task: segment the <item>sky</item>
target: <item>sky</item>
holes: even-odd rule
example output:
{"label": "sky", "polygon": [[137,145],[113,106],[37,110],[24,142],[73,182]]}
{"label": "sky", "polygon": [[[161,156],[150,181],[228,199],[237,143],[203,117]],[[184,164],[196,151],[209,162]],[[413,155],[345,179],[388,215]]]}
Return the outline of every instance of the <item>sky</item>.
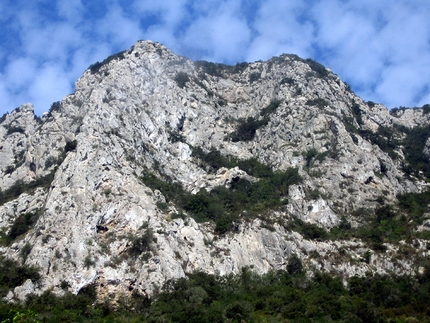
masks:
{"label": "sky", "polygon": [[233,65],[239,62],[263,60],[286,53],[314,59],[329,68],[350,85],[353,91],[365,100],[381,103],[390,108],[403,106],[410,107],[421,106],[430,102],[430,0],[165,0],[0,0],[0,116],[28,102],[33,104],[37,115],[49,110],[52,103],[73,92],[75,82],[90,65],[120,51],[130,48],[137,40],[153,40],[161,43],[177,54],[196,60],[204,60]]}

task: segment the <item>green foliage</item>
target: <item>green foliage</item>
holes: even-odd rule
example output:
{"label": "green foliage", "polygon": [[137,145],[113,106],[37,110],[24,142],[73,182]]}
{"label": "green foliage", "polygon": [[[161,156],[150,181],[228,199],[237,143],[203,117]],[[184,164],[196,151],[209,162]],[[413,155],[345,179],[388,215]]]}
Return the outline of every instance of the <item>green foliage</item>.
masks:
{"label": "green foliage", "polygon": [[318,227],[316,224],[304,222],[304,221],[298,218],[295,218],[289,223],[288,228],[301,234],[305,239],[312,240],[323,240],[328,238],[329,236],[327,231],[323,228]]}
{"label": "green foliage", "polygon": [[7,135],[9,135],[13,133],[20,133],[24,134],[25,132],[25,131],[22,127],[18,126],[12,126],[7,129]]}
{"label": "green foliage", "polygon": [[393,206],[385,204],[383,197],[377,199],[380,205],[373,210],[360,210],[356,211],[356,215],[361,217],[363,224],[356,228],[352,228],[348,221],[343,217],[340,222],[339,227],[331,229],[327,238],[334,239],[349,239],[354,237],[365,241],[367,245],[376,251],[384,251],[386,248],[383,243],[397,243],[401,240],[411,241],[413,239],[420,238],[429,239],[425,232],[420,232],[416,231],[417,226],[421,225],[425,219],[424,215],[430,202],[430,190],[422,193],[408,193],[397,196],[398,204]]}
{"label": "green foliage", "polygon": [[324,107],[329,106],[329,102],[324,99],[319,98],[315,99],[311,99],[307,100],[306,105],[311,106],[316,106],[321,109],[326,108]]}
{"label": "green foliage", "polygon": [[362,116],[362,112],[359,105],[355,102],[354,102],[351,108],[352,112],[355,117],[358,124],[358,125],[362,125],[363,123]]}
{"label": "green foliage", "polygon": [[8,112],[4,113],[0,118],[0,124],[4,122],[5,121],[8,114]]}
{"label": "green foliage", "polygon": [[23,262],[25,262],[32,249],[32,247],[30,243],[28,241],[22,248],[20,251],[20,255],[23,260]]}
{"label": "green foliage", "polygon": [[193,146],[192,151],[192,155],[197,158],[198,158],[209,168],[208,171],[216,172],[218,170],[222,167],[231,168],[238,167],[243,170],[248,174],[255,177],[259,178],[264,177],[269,177],[273,175],[273,171],[270,167],[259,162],[256,158],[252,158],[244,160],[241,160],[233,156],[226,156],[222,155],[218,150],[213,149],[206,153],[199,147],[195,148]]}
{"label": "green foliage", "polygon": [[153,231],[151,228],[147,228],[144,233],[144,234],[140,236],[136,236],[130,235],[128,237],[131,243],[131,245],[129,249],[128,248],[128,253],[131,257],[136,258],[145,253],[151,252],[150,251],[150,247],[154,240],[156,241],[156,238],[154,236]]}
{"label": "green foliage", "polygon": [[262,118],[258,119],[253,117],[248,117],[247,119],[241,118],[238,121],[238,125],[236,131],[232,132],[228,137],[234,142],[243,141],[248,141],[253,140],[255,136],[256,130],[267,125],[270,120],[269,116],[279,107],[282,101],[278,100],[272,100],[270,104],[266,107],[261,110],[260,115]]}
{"label": "green foliage", "polygon": [[266,107],[261,110],[260,115],[264,117],[265,117],[276,111],[276,110],[280,105],[283,102],[280,100],[272,100],[270,104]]}
{"label": "green foliage", "polygon": [[16,238],[25,233],[34,225],[39,217],[39,212],[34,212],[36,213],[26,213],[19,216],[15,219],[6,236],[6,240],[7,244],[9,244],[13,242]]}
{"label": "green foliage", "polygon": [[286,77],[284,78],[280,81],[280,85],[286,84],[290,85],[294,85],[295,83],[294,79],[290,77]]}
{"label": "green foliage", "polygon": [[248,211],[244,214],[248,217],[254,217],[255,213],[268,208],[278,207],[284,205],[284,200],[288,194],[288,186],[298,183],[301,179],[296,169],[290,169],[284,172],[274,172],[270,177],[262,178],[257,183],[252,183],[240,178],[233,182],[230,189],[223,187],[218,187],[209,192],[202,190],[196,194],[187,196],[184,200],[183,208],[193,216],[198,221],[202,222],[210,220],[214,221],[216,225],[215,231],[220,234],[230,231],[233,227],[233,223],[244,210]]}
{"label": "green foliage", "polygon": [[31,279],[32,281],[36,281],[40,278],[39,269],[33,266],[20,265],[16,261],[0,256],[0,297],[4,297],[10,289],[12,289],[23,284],[27,279]]}
{"label": "green foliage", "polygon": [[230,188],[218,187],[209,192],[203,189],[196,194],[191,194],[185,191],[180,184],[162,180],[148,172],[142,174],[141,179],[149,188],[160,190],[168,203],[172,202],[178,207],[188,212],[196,221],[203,222],[213,220],[216,225],[215,232],[222,234],[233,229],[233,223],[244,210],[248,217],[253,217],[260,211],[281,206],[285,204],[289,186],[301,182],[301,178],[296,168],[291,168],[285,171],[273,172],[269,167],[259,163],[256,159],[242,160],[242,161],[224,156],[214,150],[206,154],[199,148],[195,148],[192,153],[199,157],[213,169],[218,169],[224,166],[238,166],[249,174],[260,178],[258,182],[253,183],[241,178],[234,179]]}
{"label": "green foliage", "polygon": [[430,125],[425,127],[417,127],[409,128],[403,127],[400,129],[406,132],[406,136],[402,143],[406,161],[414,174],[419,176],[419,172],[422,171],[425,177],[430,178],[430,162],[428,157],[423,152],[427,140],[430,136]]}
{"label": "green foliage", "polygon": [[125,58],[125,55],[124,55],[126,51],[123,51],[116,54],[110,56],[101,62],[97,62],[91,65],[90,66],[89,68],[92,74],[98,73],[102,66],[107,65],[107,64],[114,60],[121,60]]}
{"label": "green foliage", "polygon": [[316,149],[312,148],[302,154],[304,155],[306,162],[306,168],[310,168],[315,160],[321,162],[325,160],[325,159],[329,153],[328,151],[320,153]]}
{"label": "green foliage", "polygon": [[305,61],[316,74],[316,76],[320,78],[324,78],[328,76],[329,74],[328,70],[321,64],[311,59],[306,59]]}
{"label": "green foliage", "polygon": [[50,290],[39,296],[31,295],[24,304],[0,303],[0,321],[12,320],[19,313],[30,322],[88,322],[247,322],[251,323],[268,322],[426,322],[430,320],[430,270],[427,264],[425,273],[414,278],[406,275],[399,277],[379,275],[349,278],[345,288],[341,279],[325,273],[316,272],[312,278],[307,278],[302,272],[300,260],[293,255],[289,260],[288,265],[291,273],[284,271],[275,271],[259,276],[244,267],[238,275],[231,275],[222,277],[199,272],[188,274],[186,278],[167,281],[160,292],[156,293],[152,300],[136,294],[114,307],[107,300],[96,302],[96,292],[94,286],[86,286],[76,296],[67,291],[63,296],[55,296]]}
{"label": "green foliage", "polygon": [[223,64],[209,62],[201,60],[199,60],[194,63],[197,69],[199,69],[204,73],[208,74],[212,76],[221,77],[223,77],[223,73],[227,72],[228,73],[237,74],[242,72],[248,67],[249,63],[243,62],[245,63],[238,63],[234,66],[227,65]]}
{"label": "green foliage", "polygon": [[195,66],[199,69],[200,69],[205,73],[211,75],[211,76],[222,77],[223,70],[225,69],[226,65],[209,62],[201,60],[195,62]]}
{"label": "green foliage", "polygon": [[88,270],[90,267],[94,267],[96,263],[95,262],[91,256],[91,254],[88,254],[84,259],[84,267]]}
{"label": "green foliage", "polygon": [[302,262],[295,253],[289,259],[286,267],[287,271],[290,275],[294,275],[303,273],[303,267]]}
{"label": "green foliage", "polygon": [[50,116],[52,113],[53,112],[59,112],[61,110],[61,106],[62,106],[60,101],[57,101],[53,103],[52,104],[49,110],[49,112]]}
{"label": "green foliage", "polygon": [[68,152],[75,151],[77,147],[77,140],[72,140],[74,141],[67,141],[65,145],[65,148],[64,149],[66,153]]}
{"label": "green foliage", "polygon": [[422,106],[422,110],[424,115],[430,113],[430,104],[426,104]]}
{"label": "green foliage", "polygon": [[249,78],[249,82],[252,83],[261,79],[261,72],[254,72],[250,74]]}
{"label": "green foliage", "polygon": [[177,131],[174,131],[170,130],[169,132],[168,130],[169,137],[169,141],[172,143],[181,142],[185,143],[186,141],[185,137]]}
{"label": "green foliage", "polygon": [[256,132],[256,130],[268,124],[269,120],[268,118],[263,118],[262,120],[258,120],[253,117],[248,117],[246,120],[242,118],[238,120],[238,126],[236,130],[229,135],[229,137],[233,142],[244,141],[249,141],[254,139]]}
{"label": "green foliage", "polygon": [[54,178],[55,170],[54,171],[43,177],[37,179],[29,183],[25,183],[18,181],[8,189],[4,191],[0,191],[0,205],[1,205],[18,197],[23,193],[31,194],[36,188],[40,187],[45,188],[49,188],[51,183]]}
{"label": "green foliage", "polygon": [[184,88],[186,85],[186,83],[190,81],[190,79],[187,73],[183,72],[179,72],[175,75],[174,79],[177,84],[180,88]]}

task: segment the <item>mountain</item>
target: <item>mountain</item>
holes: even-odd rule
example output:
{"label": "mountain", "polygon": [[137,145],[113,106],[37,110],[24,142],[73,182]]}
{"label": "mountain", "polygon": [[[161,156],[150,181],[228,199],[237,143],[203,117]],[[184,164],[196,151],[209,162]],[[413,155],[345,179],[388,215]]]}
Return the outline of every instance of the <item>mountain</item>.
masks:
{"label": "mountain", "polygon": [[232,66],[192,60],[174,54],[159,43],[139,41],[132,48],[90,66],[76,83],[75,92],[56,103],[39,119],[29,103],[0,118],[0,218],[2,263],[22,270],[18,279],[3,285],[2,294],[7,299],[24,299],[26,295],[51,290],[60,295],[66,289],[76,294],[87,285],[95,285],[99,298],[114,299],[135,293],[150,296],[167,281],[197,271],[222,275],[237,273],[245,267],[261,274],[273,270],[286,270],[292,259],[299,259],[308,274],[319,270],[344,278],[371,273],[398,275],[413,275],[422,273],[430,245],[427,182],[430,172],[430,107],[388,110],[384,105],[363,101],[335,74],[317,62],[292,55],[281,55],[265,62],[243,63]]}

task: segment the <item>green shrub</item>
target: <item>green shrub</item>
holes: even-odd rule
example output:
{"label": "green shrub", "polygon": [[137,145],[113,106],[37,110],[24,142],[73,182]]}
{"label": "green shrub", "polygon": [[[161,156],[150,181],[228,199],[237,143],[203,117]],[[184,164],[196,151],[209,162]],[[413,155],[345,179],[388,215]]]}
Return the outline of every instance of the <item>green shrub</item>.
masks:
{"label": "green shrub", "polygon": [[261,79],[261,72],[254,72],[250,74],[249,79],[249,81],[252,85],[252,83]]}
{"label": "green shrub", "polygon": [[65,145],[65,148],[64,149],[66,153],[72,151],[76,151],[77,145],[77,140],[72,140],[74,141],[67,141]]}
{"label": "green shrub", "polygon": [[329,236],[327,231],[323,228],[318,227],[316,224],[304,222],[304,221],[298,218],[295,218],[290,222],[289,227],[290,229],[299,233],[306,239],[312,240],[316,239],[320,239],[323,240],[328,238]]}
{"label": "green shrub", "polygon": [[316,74],[317,77],[324,78],[328,76],[329,74],[328,70],[321,64],[309,58],[305,60],[305,61]]}
{"label": "green shrub", "polygon": [[24,263],[30,253],[32,249],[32,247],[30,243],[28,241],[22,248],[20,251],[20,255],[23,260]]}
{"label": "green shrub", "polygon": [[151,244],[157,239],[154,236],[153,231],[151,228],[147,228],[142,236],[137,236],[129,235],[129,239],[131,243],[131,245],[129,249],[128,248],[128,253],[131,257],[136,258],[141,255],[150,251]]}
{"label": "green shrub", "polygon": [[254,139],[256,132],[256,130],[268,124],[269,120],[268,118],[264,118],[261,120],[257,120],[253,117],[249,117],[246,119],[239,119],[238,121],[239,123],[237,128],[234,132],[229,135],[229,137],[233,142],[244,141],[249,141]]}
{"label": "green shrub", "polygon": [[31,279],[33,281],[38,281],[40,278],[39,269],[33,266],[20,265],[16,261],[0,256],[0,296],[2,297],[6,295],[7,291],[23,284],[27,279]]}
{"label": "green shrub", "polygon": [[262,109],[260,113],[261,116],[265,117],[276,111],[277,107],[278,108],[282,102],[281,100],[272,100],[270,104],[265,108]]}
{"label": "green shrub", "polygon": [[125,58],[125,55],[126,51],[123,51],[116,54],[110,56],[101,62],[97,62],[89,66],[91,73],[92,74],[98,73],[102,66],[107,65],[107,64],[114,60],[121,60]]}
{"label": "green shrub", "polygon": [[230,188],[217,187],[208,192],[203,189],[196,194],[191,194],[185,191],[180,184],[161,180],[149,172],[142,174],[141,179],[149,188],[160,190],[168,202],[175,203],[177,207],[181,208],[186,211],[198,222],[214,221],[216,226],[215,231],[220,234],[232,230],[233,224],[244,210],[248,211],[248,216],[254,217],[256,213],[268,208],[278,207],[284,205],[290,185],[299,183],[303,180],[295,168],[274,172],[268,167],[259,163],[254,159],[242,161],[230,160],[215,151],[205,155],[201,149],[194,149],[194,153],[198,154],[202,159],[206,160],[214,167],[220,167],[223,162],[235,163],[254,176],[260,176],[260,180],[254,183],[241,178],[234,179]]}
{"label": "green shrub", "polygon": [[290,85],[294,85],[295,83],[294,79],[290,77],[286,77],[284,78],[280,81],[280,85],[286,84]]}
{"label": "green shrub", "polygon": [[311,106],[316,106],[321,109],[326,108],[324,107],[329,106],[329,102],[324,99],[318,98],[316,99],[310,99],[306,101],[306,105]]}
{"label": "green shrub", "polygon": [[0,124],[4,122],[5,121],[8,114],[8,112],[4,113],[0,118]]}
{"label": "green shrub", "polygon": [[51,108],[50,106],[49,113],[51,115],[53,111],[58,112],[61,110],[62,105],[60,101],[55,101],[57,102],[52,103]]}
{"label": "green shrub", "polygon": [[7,135],[9,135],[13,133],[20,133],[24,134],[25,133],[25,129],[19,126],[12,126],[7,129]]}
{"label": "green shrub", "polygon": [[286,268],[288,273],[291,275],[299,274],[303,272],[303,267],[302,262],[299,257],[295,254],[292,254],[288,261],[287,266]]}
{"label": "green shrub", "polygon": [[175,75],[174,79],[177,84],[180,88],[184,88],[186,85],[186,83],[190,81],[190,78],[187,73],[183,72],[179,72]]}
{"label": "green shrub", "polygon": [[10,226],[9,232],[7,235],[7,239],[9,244],[15,240],[16,238],[25,233],[34,225],[39,217],[39,212],[34,212],[36,213],[26,213],[17,217],[11,227]]}

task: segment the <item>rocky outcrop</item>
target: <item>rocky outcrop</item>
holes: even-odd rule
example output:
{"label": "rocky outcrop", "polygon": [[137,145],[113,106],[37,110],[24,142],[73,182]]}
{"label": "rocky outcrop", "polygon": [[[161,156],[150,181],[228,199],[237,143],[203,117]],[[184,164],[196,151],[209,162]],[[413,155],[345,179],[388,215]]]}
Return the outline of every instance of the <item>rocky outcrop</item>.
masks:
{"label": "rocky outcrop", "polygon": [[[294,218],[326,228],[336,227],[345,216],[352,226],[359,226],[365,219],[350,215],[359,210],[376,208],[382,195],[385,203],[394,203],[397,194],[423,191],[426,183],[403,172],[404,154],[400,146],[391,151],[383,150],[371,134],[386,140],[378,131],[396,125],[407,127],[429,126],[429,119],[420,109],[406,110],[391,114],[383,105],[364,103],[337,76],[317,63],[288,54],[267,61],[238,65],[233,67],[203,62],[194,62],[176,55],[158,43],[141,41],[129,50],[92,65],[76,83],[75,92],[56,104],[40,119],[33,115],[32,105],[24,105],[3,118],[0,128],[0,189],[10,197],[0,207],[0,226],[6,236],[20,214],[39,214],[27,232],[0,249],[5,256],[21,261],[20,251],[27,244],[32,245],[24,264],[39,266],[43,278],[34,286],[30,281],[15,289],[14,298],[22,298],[30,292],[39,293],[49,287],[60,294],[65,286],[75,293],[88,284],[96,284],[100,295],[111,298],[136,292],[150,295],[168,279],[183,277],[186,273],[198,270],[224,275],[237,272],[246,265],[261,273],[274,269],[285,269],[290,254],[297,254],[309,270],[326,270],[346,277],[371,271],[382,273],[408,274],[417,271],[412,257],[393,258],[400,246],[387,244],[385,252],[373,252],[360,240],[319,241],[307,238],[290,227]],[[288,206],[274,210],[264,209],[253,219],[238,215],[234,232],[218,235],[212,222],[197,222],[160,192],[145,185],[140,178],[143,173],[152,173],[155,177],[180,184],[185,190],[194,194],[202,189],[211,190],[219,186],[230,188],[233,182],[243,180],[253,183],[260,180],[237,166],[213,169],[192,153],[199,146],[204,152],[217,151],[220,155],[243,160],[253,158],[277,171],[295,168],[303,179],[303,183],[291,185],[288,191]],[[13,192],[19,182],[26,192]]]}

